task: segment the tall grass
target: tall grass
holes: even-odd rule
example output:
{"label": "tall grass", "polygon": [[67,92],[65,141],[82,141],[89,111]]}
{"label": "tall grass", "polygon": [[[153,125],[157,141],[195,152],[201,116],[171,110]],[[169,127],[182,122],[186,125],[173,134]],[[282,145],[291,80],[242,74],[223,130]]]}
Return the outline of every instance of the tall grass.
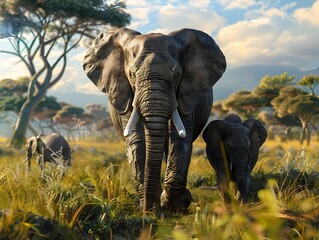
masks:
{"label": "tall grass", "polygon": [[319,174],[319,163],[318,143],[304,147],[296,142],[267,141],[261,151],[259,160],[252,174],[251,192],[252,200],[249,204],[240,204],[234,199],[231,204],[225,205],[215,187],[215,173],[203,153],[204,145],[201,139],[194,144],[194,153],[189,171],[188,186],[194,198],[187,215],[175,214],[143,217],[136,203],[134,183],[130,177],[128,164],[125,156],[123,143],[72,143],[73,153],[72,167],[65,172],[58,169],[48,162],[45,170],[41,175],[33,159],[31,172],[27,168],[27,164],[22,162],[25,152],[17,152],[6,148],[4,144],[0,144],[1,153],[0,158],[0,238],[15,239],[80,239],[115,239],[119,238],[134,239],[271,239],[319,239]]}

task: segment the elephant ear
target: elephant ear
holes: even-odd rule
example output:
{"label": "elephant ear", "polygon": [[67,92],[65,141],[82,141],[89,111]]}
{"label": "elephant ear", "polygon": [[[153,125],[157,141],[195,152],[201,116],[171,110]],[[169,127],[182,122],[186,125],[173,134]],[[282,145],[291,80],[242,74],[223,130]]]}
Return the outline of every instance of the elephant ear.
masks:
{"label": "elephant ear", "polygon": [[225,56],[212,38],[204,32],[191,29],[184,29],[168,34],[174,37],[181,44],[182,48],[181,60],[182,62],[183,71],[177,93],[177,98],[179,106],[179,110],[184,114],[190,114],[194,109],[201,97],[200,96],[212,90],[212,86],[221,78],[226,68],[226,63]]}
{"label": "elephant ear", "polygon": [[228,123],[223,120],[215,120],[208,124],[208,125],[203,132],[203,138],[207,145],[206,146],[206,153],[209,160],[211,164],[216,170],[217,166],[217,162],[219,162],[223,160],[223,156],[225,156],[225,152],[223,144],[225,138],[224,134],[224,130],[228,125]]}
{"label": "elephant ear", "polygon": [[260,121],[253,119],[249,119],[242,124],[249,129],[250,129],[250,133],[249,137],[251,142],[250,146],[249,153],[251,160],[251,170],[252,170],[256,163],[258,159],[259,151],[259,149],[265,141],[267,137],[267,131],[261,123]]}
{"label": "elephant ear", "polygon": [[85,55],[83,64],[83,68],[89,78],[102,92],[106,93],[110,102],[118,112],[125,113],[131,106],[133,94],[130,84],[125,74],[124,65],[124,55],[123,46],[132,36],[141,34],[139,32],[124,28],[120,28],[100,34],[94,41],[92,45],[88,50]]}
{"label": "elephant ear", "polygon": [[32,150],[31,151],[31,153],[33,156],[36,152],[37,146],[37,137],[33,136],[28,140],[28,149]]}

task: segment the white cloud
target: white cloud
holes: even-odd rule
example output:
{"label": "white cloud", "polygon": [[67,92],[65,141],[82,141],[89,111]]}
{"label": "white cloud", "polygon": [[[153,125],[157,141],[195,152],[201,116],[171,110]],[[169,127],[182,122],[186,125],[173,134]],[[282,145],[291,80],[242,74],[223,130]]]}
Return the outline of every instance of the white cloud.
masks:
{"label": "white cloud", "polygon": [[[308,23],[317,26],[319,26],[319,0],[318,0],[309,8],[302,8],[295,11],[294,15],[296,19],[299,23]],[[318,29],[317,30],[318,32]]]}
{"label": "white cloud", "polygon": [[245,14],[245,20],[257,19],[261,17],[266,17],[270,19],[273,18],[290,18],[290,17],[287,12],[287,10],[285,7],[281,8],[276,8],[272,7],[274,8],[265,9],[261,8],[262,9],[256,9],[247,11]]}
{"label": "white cloud", "polygon": [[127,6],[128,8],[132,6],[146,6],[147,4],[146,0],[131,0],[127,1]]}
{"label": "white cloud", "polygon": [[294,19],[281,9],[272,8],[258,14],[255,12],[256,15],[254,19],[247,19],[227,26],[221,29],[218,34],[216,40],[225,54],[229,65],[238,67],[239,66],[254,64],[261,64],[276,65],[283,64],[306,68],[315,65],[318,61],[319,49],[314,40],[318,32],[318,28],[305,24],[298,25]]}
{"label": "white cloud", "polygon": [[211,1],[209,0],[200,0],[202,1],[194,0],[189,0],[188,4],[189,6],[187,7],[192,8],[205,8],[209,7],[209,5]]}
{"label": "white cloud", "polygon": [[71,57],[70,58],[71,61],[77,61],[82,62],[84,58],[85,52],[86,54],[86,49],[83,51],[80,50],[80,51],[76,53]]}
{"label": "white cloud", "polygon": [[166,33],[182,28],[193,28],[201,30],[209,34],[211,34],[218,29],[226,24],[226,19],[223,17],[217,14],[214,10],[210,9],[199,9],[189,8],[188,6],[182,5],[175,6],[173,5],[168,5],[161,7],[157,15],[158,23],[162,32]]}
{"label": "white cloud", "polygon": [[226,10],[237,9],[247,9],[252,6],[256,4],[256,1],[254,0],[218,0],[218,1]]}
{"label": "white cloud", "polygon": [[99,90],[93,83],[89,82],[89,83],[82,84],[76,87],[75,90],[77,92],[88,94],[100,95],[102,94]]}
{"label": "white cloud", "polygon": [[149,15],[151,11],[151,9],[147,7],[132,7],[134,8],[130,8],[126,11],[130,14],[132,18],[131,25],[130,23],[129,28],[134,29],[136,29],[140,27],[149,23]]}
{"label": "white cloud", "polygon": [[20,77],[27,76],[31,75],[30,74],[25,66],[17,57],[7,54],[0,54],[1,63],[0,68],[0,80],[3,79],[7,78],[16,79]]}

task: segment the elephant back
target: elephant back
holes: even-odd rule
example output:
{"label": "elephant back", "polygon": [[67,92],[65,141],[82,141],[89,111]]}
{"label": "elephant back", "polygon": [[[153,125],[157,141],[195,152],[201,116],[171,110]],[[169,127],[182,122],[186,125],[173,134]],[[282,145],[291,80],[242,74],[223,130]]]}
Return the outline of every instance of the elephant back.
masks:
{"label": "elephant back", "polygon": [[54,133],[50,135],[42,136],[41,138],[43,145],[43,156],[45,161],[49,161],[52,159],[56,159],[71,160],[71,150],[69,144],[64,137],[56,133]]}

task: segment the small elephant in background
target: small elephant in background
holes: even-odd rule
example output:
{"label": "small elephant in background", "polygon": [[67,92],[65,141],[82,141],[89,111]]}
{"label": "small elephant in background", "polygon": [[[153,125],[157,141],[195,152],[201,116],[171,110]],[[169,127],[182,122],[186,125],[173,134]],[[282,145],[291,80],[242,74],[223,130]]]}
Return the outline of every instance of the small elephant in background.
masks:
{"label": "small elephant in background", "polygon": [[51,162],[63,167],[71,166],[71,149],[69,144],[66,140],[62,135],[54,133],[47,135],[41,133],[38,137],[33,136],[29,138],[26,144],[27,154],[25,161],[28,161],[28,166],[31,170],[31,157],[37,153],[37,164],[41,171],[45,169],[44,168],[45,162]]}
{"label": "small elephant in background", "polygon": [[252,170],[257,162],[260,148],[267,138],[267,132],[259,120],[251,119],[243,122],[239,116],[235,114],[231,114],[223,120],[215,120],[208,124],[203,133],[203,137],[206,143],[206,151],[207,157],[216,172],[217,178],[217,183],[225,202],[230,202],[229,187],[230,180],[235,183],[236,192],[239,190],[241,201],[245,203],[248,199],[250,180],[250,175]]}

